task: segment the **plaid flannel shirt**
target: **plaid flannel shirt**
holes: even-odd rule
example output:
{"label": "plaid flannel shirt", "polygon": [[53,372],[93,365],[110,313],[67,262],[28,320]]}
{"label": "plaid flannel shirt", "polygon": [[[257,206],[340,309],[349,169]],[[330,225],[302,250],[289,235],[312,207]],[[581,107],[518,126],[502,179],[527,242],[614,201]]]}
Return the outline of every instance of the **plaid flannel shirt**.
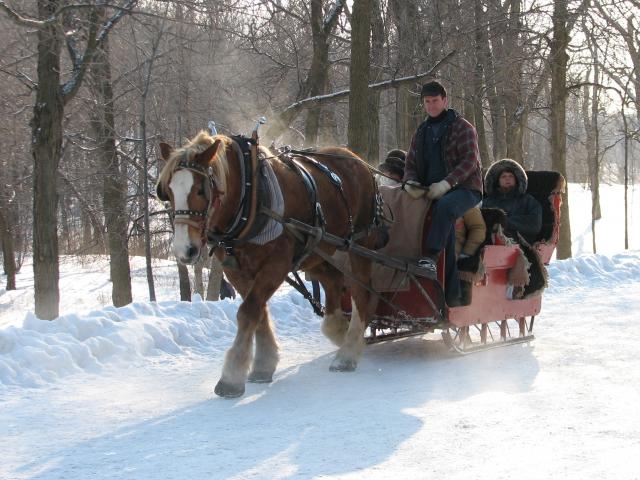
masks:
{"label": "plaid flannel shirt", "polygon": [[[455,117],[443,141],[443,154],[447,175],[445,179],[452,187],[461,186],[483,193],[483,184],[480,157],[476,130],[470,123],[454,111]],[[423,163],[418,166],[417,162],[425,162],[423,148],[417,146],[424,146],[424,133],[426,129],[426,120],[418,128],[412,139],[410,148],[407,154],[403,181],[413,180],[424,184],[428,166]],[[417,158],[422,152],[422,158]]]}

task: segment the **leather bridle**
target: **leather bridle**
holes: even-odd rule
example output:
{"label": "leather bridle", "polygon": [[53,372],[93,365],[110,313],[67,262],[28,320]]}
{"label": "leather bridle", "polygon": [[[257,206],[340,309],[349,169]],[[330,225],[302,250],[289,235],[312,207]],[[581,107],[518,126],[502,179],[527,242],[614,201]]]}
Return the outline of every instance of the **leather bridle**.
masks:
{"label": "leather bridle", "polygon": [[220,202],[220,197],[225,193],[219,190],[213,193],[216,185],[212,167],[205,168],[197,163],[185,160],[181,160],[175,166],[173,173],[179,170],[188,170],[196,174],[203,176],[207,179],[210,195],[208,202],[207,208],[202,210],[185,209],[173,210],[174,220],[174,225],[179,224],[184,224],[190,226],[199,230],[202,238],[206,240],[205,232],[207,219],[212,208],[215,204]]}

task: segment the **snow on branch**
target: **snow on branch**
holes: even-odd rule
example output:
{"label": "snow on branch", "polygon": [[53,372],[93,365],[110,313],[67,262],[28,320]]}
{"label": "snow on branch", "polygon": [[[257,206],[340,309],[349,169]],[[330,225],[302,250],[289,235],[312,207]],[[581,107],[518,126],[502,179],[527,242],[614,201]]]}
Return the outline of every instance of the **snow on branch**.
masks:
{"label": "snow on branch", "polygon": [[344,7],[344,0],[337,0],[335,4],[329,11],[323,23],[323,27],[326,33],[330,32],[341,13]]}
{"label": "snow on branch", "polygon": [[[419,81],[426,77],[432,75],[439,69],[441,65],[451,57],[457,53],[454,49],[438,61],[432,68],[427,71],[416,75],[392,79],[368,85],[370,90],[384,90]],[[305,98],[288,106],[283,112],[296,111],[313,105],[331,103],[335,102],[350,95],[350,89],[339,91],[328,94]]]}
{"label": "snow on branch", "polygon": [[25,17],[21,15],[17,12],[8,6],[6,4],[4,0],[0,0],[0,10],[6,12],[10,19],[15,23],[19,25],[31,27],[41,29],[47,22]]}
{"label": "snow on branch", "polygon": [[[123,17],[137,4],[137,0],[128,0],[124,6],[114,6],[103,3],[97,5],[93,5],[94,9],[91,14],[90,29],[88,37],[88,42],[84,54],[80,54],[74,47],[74,43],[68,39],[67,44],[69,51],[73,61],[73,72],[70,79],[62,86],[62,93],[65,104],[72,99],[82,82],[85,73],[97,49],[102,45],[108,34]],[[98,23],[98,11],[96,7],[104,8],[108,6],[118,10],[102,24],[99,31],[97,27]]]}

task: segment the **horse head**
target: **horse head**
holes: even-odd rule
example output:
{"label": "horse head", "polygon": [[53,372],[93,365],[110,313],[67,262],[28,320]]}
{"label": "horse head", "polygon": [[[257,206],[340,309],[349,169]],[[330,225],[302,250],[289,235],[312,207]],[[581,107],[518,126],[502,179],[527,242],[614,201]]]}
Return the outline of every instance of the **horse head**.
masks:
{"label": "horse head", "polygon": [[206,231],[209,219],[220,205],[225,193],[227,168],[225,148],[220,145],[225,141],[221,138],[213,137],[202,131],[182,148],[176,149],[165,143],[160,144],[161,156],[167,163],[160,173],[156,189],[159,200],[170,202],[174,215],[173,251],[179,262],[186,264],[194,264],[199,260],[206,245]]}

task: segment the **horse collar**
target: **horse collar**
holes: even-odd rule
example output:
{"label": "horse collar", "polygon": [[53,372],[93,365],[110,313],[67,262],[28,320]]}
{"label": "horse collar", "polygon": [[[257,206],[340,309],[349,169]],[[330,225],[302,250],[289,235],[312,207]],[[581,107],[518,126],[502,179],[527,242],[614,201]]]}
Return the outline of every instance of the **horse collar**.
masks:
{"label": "horse collar", "polygon": [[256,199],[258,194],[258,172],[259,168],[257,154],[254,156],[252,149],[256,147],[256,140],[239,135],[230,137],[237,154],[240,168],[240,201],[235,215],[230,227],[223,231],[217,230],[210,230],[206,232],[209,242],[224,247],[246,242],[255,235],[255,227],[260,223],[255,221],[258,211]]}

